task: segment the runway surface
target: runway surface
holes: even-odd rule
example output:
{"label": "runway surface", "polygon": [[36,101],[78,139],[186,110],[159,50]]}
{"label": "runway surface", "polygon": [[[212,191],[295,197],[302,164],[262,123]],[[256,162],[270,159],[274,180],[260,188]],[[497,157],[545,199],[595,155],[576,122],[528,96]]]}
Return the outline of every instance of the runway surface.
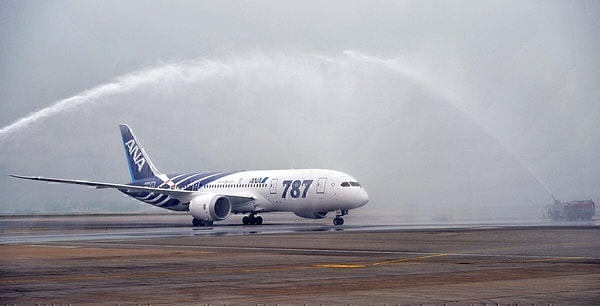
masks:
{"label": "runway surface", "polygon": [[262,226],[243,226],[232,223],[206,228],[190,228],[188,216],[118,216],[0,217],[0,302],[26,304],[112,303],[141,304],[188,303],[233,304],[293,303],[324,304],[564,304],[596,305],[600,299],[600,227],[595,221],[586,223],[492,224],[484,222],[441,222],[401,224],[357,224],[338,227],[321,222],[300,223],[283,218]]}

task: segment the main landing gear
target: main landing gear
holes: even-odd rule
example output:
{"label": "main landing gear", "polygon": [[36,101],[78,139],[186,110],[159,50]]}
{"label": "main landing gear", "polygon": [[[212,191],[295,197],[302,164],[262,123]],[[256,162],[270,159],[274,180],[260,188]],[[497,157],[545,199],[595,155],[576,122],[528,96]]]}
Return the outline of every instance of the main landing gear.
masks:
{"label": "main landing gear", "polygon": [[333,224],[337,226],[338,225],[342,225],[344,224],[344,220],[342,217],[348,214],[348,210],[342,210],[337,213],[336,212],[336,216],[333,220]]}
{"label": "main landing gear", "polygon": [[213,221],[211,220],[212,221],[198,220],[200,219],[193,218],[192,223],[194,227],[205,226],[211,226],[213,225]]}
{"label": "main landing gear", "polygon": [[248,216],[243,217],[242,221],[244,225],[261,225],[263,222],[263,218],[259,216],[255,216],[255,213],[252,213]]}

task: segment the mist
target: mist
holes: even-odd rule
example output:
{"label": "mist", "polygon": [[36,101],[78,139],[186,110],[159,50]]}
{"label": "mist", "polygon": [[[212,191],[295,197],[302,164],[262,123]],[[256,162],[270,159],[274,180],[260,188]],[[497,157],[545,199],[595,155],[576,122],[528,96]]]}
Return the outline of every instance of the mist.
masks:
{"label": "mist", "polygon": [[[493,19],[484,25],[485,34],[466,27],[467,23],[431,10],[448,28],[430,28],[430,40],[415,39],[414,33],[424,33],[421,21],[401,21],[415,27],[413,32],[403,29],[394,40],[387,31],[383,37],[394,47],[404,38],[408,45],[402,48],[367,45],[365,36],[356,37],[350,49],[346,42],[317,47],[320,37],[302,38],[294,42],[278,41],[278,31],[268,43],[257,40],[249,46],[234,46],[219,54],[190,55],[162,50],[149,63],[120,66],[117,75],[105,72],[66,90],[53,100],[39,99],[20,108],[11,104],[0,131],[0,172],[112,182],[127,182],[129,178],[117,124],[129,123],[155,164],[162,172],[306,168],[325,168],[343,171],[355,176],[369,193],[371,202],[350,215],[385,215],[387,220],[475,220],[505,218],[540,219],[544,206],[552,201],[549,192],[564,200],[600,198],[599,130],[600,108],[598,44],[598,24],[576,7],[561,15],[558,8],[536,5],[516,7],[507,20],[497,20],[492,9],[478,12]],[[162,211],[114,192],[14,180],[3,175],[0,179],[0,212],[91,211]],[[394,7],[395,11],[424,12],[421,6]],[[84,76],[93,72],[81,67],[76,73]],[[466,17],[472,8],[462,8]],[[14,80],[9,73],[2,76]],[[453,37],[461,43],[451,43]]]}

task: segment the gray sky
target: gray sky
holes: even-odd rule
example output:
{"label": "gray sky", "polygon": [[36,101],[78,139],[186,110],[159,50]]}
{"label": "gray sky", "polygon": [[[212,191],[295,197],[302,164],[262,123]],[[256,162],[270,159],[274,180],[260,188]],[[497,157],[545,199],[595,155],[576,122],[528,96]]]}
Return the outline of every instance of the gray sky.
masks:
{"label": "gray sky", "polygon": [[[115,192],[90,190],[76,186],[62,186],[15,180],[5,175],[11,173],[126,183],[129,178],[116,124],[129,123],[160,170],[167,172],[244,169],[303,168],[332,168],[356,175],[372,197],[365,210],[390,210],[398,216],[472,218],[510,215],[518,211],[537,217],[550,199],[543,185],[562,200],[600,198],[600,56],[600,2],[594,1],[333,1],[326,2],[230,1],[1,1],[0,6],[0,129],[0,212],[47,210],[51,202],[118,211],[151,208]],[[35,118],[18,126],[18,119]]]}

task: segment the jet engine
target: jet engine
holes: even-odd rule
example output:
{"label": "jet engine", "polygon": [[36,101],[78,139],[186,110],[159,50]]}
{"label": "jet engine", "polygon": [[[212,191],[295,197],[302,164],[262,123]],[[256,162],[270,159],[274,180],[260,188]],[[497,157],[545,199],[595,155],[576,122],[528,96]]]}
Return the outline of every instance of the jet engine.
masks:
{"label": "jet engine", "polygon": [[329,212],[324,212],[306,211],[295,211],[294,214],[299,217],[310,219],[321,219],[327,217]]}
{"label": "jet engine", "polygon": [[210,221],[220,221],[229,217],[232,209],[232,205],[230,199],[222,195],[208,194],[204,194],[196,197],[190,202],[189,207],[190,214],[195,218],[199,220]]}

